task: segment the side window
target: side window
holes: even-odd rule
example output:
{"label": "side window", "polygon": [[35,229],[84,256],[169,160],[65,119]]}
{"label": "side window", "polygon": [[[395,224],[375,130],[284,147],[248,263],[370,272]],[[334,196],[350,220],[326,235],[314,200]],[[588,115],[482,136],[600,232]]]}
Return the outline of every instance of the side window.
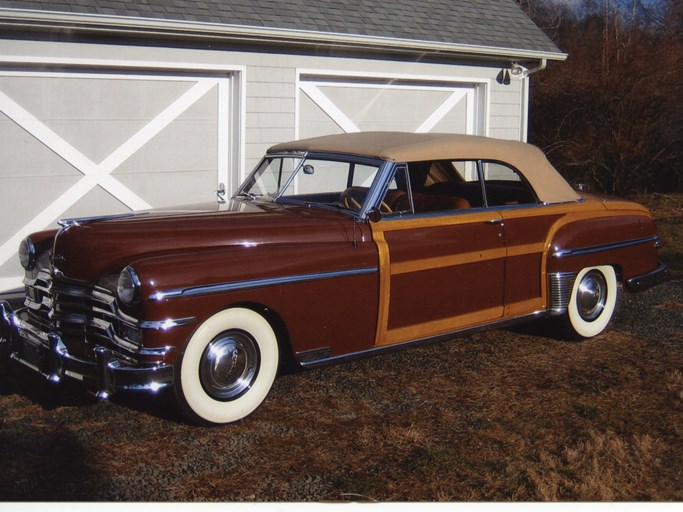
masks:
{"label": "side window", "polygon": [[537,203],[538,201],[532,189],[517,170],[501,162],[493,162],[483,161],[482,165],[485,187],[487,206],[499,206]]}
{"label": "side window", "polygon": [[479,180],[477,165],[477,161],[473,161],[456,161],[452,162],[453,167],[456,172],[460,178],[464,182],[478,182]]}
{"label": "side window", "polygon": [[378,167],[374,166],[359,164],[355,164],[353,167],[352,181],[351,186],[371,187],[371,186],[378,171]]}
{"label": "side window", "polygon": [[480,181],[478,180],[477,160],[451,161],[447,160],[441,161],[413,162],[408,164],[413,205],[415,213],[430,212],[447,212],[480,207],[484,204]]}
{"label": "side window", "polygon": [[346,187],[341,193],[339,197],[339,204],[343,207],[355,211],[359,211],[366,199],[372,184],[378,172],[379,168],[376,166],[352,163],[350,166],[346,181]]}

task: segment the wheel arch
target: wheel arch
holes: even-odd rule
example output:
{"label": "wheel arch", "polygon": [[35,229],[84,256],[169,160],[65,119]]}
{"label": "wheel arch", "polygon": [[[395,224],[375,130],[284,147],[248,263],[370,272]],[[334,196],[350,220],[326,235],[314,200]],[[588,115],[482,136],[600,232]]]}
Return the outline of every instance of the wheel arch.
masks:
{"label": "wheel arch", "polygon": [[235,308],[242,308],[251,310],[259,314],[269,323],[275,334],[280,351],[280,360],[281,370],[289,370],[301,368],[297,360],[296,360],[288,328],[282,316],[273,308],[261,303],[255,302],[237,302],[224,307],[220,310],[225,310]]}
{"label": "wheel arch", "polygon": [[616,277],[618,285],[619,284],[623,284],[624,280],[624,270],[621,264],[617,263],[606,263],[606,265],[608,265],[612,266],[615,272]]}

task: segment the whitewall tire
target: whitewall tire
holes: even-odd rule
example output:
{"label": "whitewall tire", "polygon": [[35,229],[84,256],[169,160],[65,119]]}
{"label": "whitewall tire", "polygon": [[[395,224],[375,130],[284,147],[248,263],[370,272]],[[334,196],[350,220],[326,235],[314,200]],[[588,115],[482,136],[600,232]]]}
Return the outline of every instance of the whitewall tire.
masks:
{"label": "whitewall tire", "polygon": [[277,338],[270,324],[257,312],[242,308],[232,308],[220,312],[207,319],[192,336],[179,360],[175,392],[181,410],[192,420],[207,424],[224,424],[240,420],[254,411],[263,401],[270,390],[278,370],[279,356]]}
{"label": "whitewall tire", "polygon": [[617,299],[617,281],[615,272],[613,267],[607,265],[584,268],[578,274],[574,283],[566,317],[568,326],[571,334],[583,338],[593,337],[601,333],[607,326],[614,312]]}

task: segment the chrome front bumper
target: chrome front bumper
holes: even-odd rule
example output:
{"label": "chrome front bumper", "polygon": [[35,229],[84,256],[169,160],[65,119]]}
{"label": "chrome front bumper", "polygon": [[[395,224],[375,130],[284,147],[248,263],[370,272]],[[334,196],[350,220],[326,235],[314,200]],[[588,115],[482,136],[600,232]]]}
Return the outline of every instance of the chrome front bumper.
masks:
{"label": "chrome front bumper", "polygon": [[116,391],[129,390],[141,390],[154,392],[172,385],[174,380],[174,371],[173,366],[166,364],[148,367],[136,367],[124,366],[114,355],[110,349],[100,346],[94,347],[95,361],[90,361],[77,358],[69,354],[60,336],[56,333],[45,333],[24,322],[11,308],[8,302],[0,300],[0,345],[8,344],[11,358],[38,372],[53,382],[60,382],[64,376],[76,379],[97,390],[97,396],[106,399]]}

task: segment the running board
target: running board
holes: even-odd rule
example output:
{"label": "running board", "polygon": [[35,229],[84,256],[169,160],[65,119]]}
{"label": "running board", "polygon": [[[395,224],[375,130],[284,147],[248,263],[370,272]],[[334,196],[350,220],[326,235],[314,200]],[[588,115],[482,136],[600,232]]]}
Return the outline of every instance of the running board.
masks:
{"label": "running board", "polygon": [[418,346],[450,340],[455,337],[462,337],[475,334],[480,332],[504,328],[538,319],[549,315],[548,311],[543,310],[530,314],[458,330],[447,333],[389,345],[381,346],[347,354],[333,356],[330,347],[324,347],[296,353],[295,358],[303,368],[315,368],[367,357],[399,350],[409,347]]}

